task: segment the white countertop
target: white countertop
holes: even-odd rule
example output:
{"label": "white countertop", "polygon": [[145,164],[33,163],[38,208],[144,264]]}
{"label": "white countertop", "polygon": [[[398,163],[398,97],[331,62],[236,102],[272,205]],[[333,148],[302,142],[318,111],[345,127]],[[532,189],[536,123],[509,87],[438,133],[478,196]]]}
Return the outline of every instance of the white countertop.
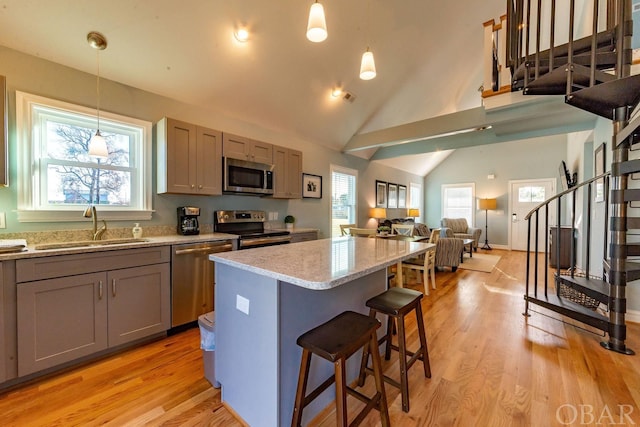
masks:
{"label": "white countertop", "polygon": [[399,262],[404,259],[426,252],[434,244],[396,240],[356,237],[339,237],[305,242],[289,245],[280,245],[209,255],[210,260],[284,281],[306,288],[316,290],[330,289]]}

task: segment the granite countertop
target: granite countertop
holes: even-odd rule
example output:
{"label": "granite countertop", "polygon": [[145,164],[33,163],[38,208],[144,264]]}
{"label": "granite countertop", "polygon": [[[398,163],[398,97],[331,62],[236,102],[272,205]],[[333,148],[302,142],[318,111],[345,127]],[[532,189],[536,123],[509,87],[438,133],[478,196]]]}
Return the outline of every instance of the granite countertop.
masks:
{"label": "granite countertop", "polygon": [[53,249],[36,249],[37,245],[29,245],[24,250],[17,252],[12,252],[0,253],[0,261],[15,259],[33,258],[40,257],[104,251],[161,246],[180,244],[195,243],[233,239],[237,239],[239,236],[231,234],[221,233],[202,233],[204,234],[186,236],[180,235],[174,235],[147,237],[143,237],[141,240],[124,243],[90,246],[82,246]]}
{"label": "granite countertop", "polygon": [[208,257],[213,261],[284,281],[306,288],[316,290],[326,290],[348,282],[427,251],[434,244],[408,241],[358,237],[339,237],[311,241],[290,245],[282,245],[257,248],[249,250],[213,254]]}

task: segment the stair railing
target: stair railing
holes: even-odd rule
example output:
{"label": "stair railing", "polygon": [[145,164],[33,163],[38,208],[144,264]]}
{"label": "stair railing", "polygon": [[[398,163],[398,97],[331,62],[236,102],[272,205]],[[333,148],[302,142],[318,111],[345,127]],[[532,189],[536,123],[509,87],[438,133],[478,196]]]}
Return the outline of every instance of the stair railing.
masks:
{"label": "stair railing", "polygon": [[[548,63],[548,72],[552,71],[556,66],[555,50],[557,13],[556,0],[551,0],[543,4],[542,0],[536,0],[536,4],[532,6],[532,0],[507,0],[507,38],[506,42],[507,58],[507,64],[511,69],[513,75],[518,67],[524,63],[528,65],[524,75],[524,89],[532,81],[541,76],[541,61],[546,59]],[[598,33],[600,14],[600,5],[606,1],[607,14],[606,19],[606,30],[616,29],[616,40],[618,51],[622,48],[620,43],[629,24],[622,11],[626,8],[621,6],[626,0],[594,0],[590,33],[591,43],[589,79],[589,87],[596,84]],[[573,74],[576,67],[574,63],[575,6],[575,0],[569,0],[569,36],[567,42],[567,95],[570,95],[574,82]],[[548,51],[548,57],[543,58],[542,52],[546,48],[541,46],[543,35],[541,16],[547,16],[549,44]],[[535,12],[535,25],[532,25],[532,12]],[[558,24],[564,26],[568,23],[564,22]],[[620,69],[621,63],[615,68]],[[622,22],[626,25],[616,25]]]}
{"label": "stair railing", "polygon": [[[554,277],[559,276],[562,268],[561,255],[567,244],[570,245],[568,271],[572,278],[577,273],[576,263],[577,245],[585,249],[585,261],[583,271],[586,277],[590,277],[591,273],[590,261],[592,236],[594,232],[604,233],[603,259],[607,257],[608,223],[609,187],[610,172],[606,172],[559,193],[546,200],[531,210],[524,218],[527,222],[527,245],[525,291],[528,296],[533,290],[533,296],[537,298],[540,291],[547,297],[550,287],[548,274],[550,256],[554,258],[556,273]],[[601,231],[593,231],[591,213],[594,193],[592,187],[601,181],[603,186],[605,213]],[[579,243],[574,236],[575,221],[577,210],[577,197],[580,192],[586,199],[584,238]],[[560,231],[560,225],[562,221],[563,201],[570,198],[571,207],[570,214],[571,238],[569,242],[562,238]],[[549,224],[550,206],[556,202],[556,225]],[[549,246],[549,236],[553,227],[557,228],[554,238],[554,253],[550,253]],[[539,281],[540,266],[540,254],[544,254],[544,280]],[[541,216],[544,224],[544,243],[542,249],[539,241]],[[557,294],[558,287],[554,280],[555,289]],[[524,311],[528,310],[528,301]],[[533,277],[531,274],[533,260]],[[532,228],[535,232],[532,239]]]}

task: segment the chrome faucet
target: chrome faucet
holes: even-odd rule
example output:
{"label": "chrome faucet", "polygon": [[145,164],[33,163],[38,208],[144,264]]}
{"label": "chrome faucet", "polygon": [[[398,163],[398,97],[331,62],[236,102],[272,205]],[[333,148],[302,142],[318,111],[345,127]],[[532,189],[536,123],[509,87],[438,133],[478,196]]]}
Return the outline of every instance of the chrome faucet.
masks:
{"label": "chrome faucet", "polygon": [[102,220],[103,226],[98,231],[97,226],[97,213],[96,209],[94,205],[89,205],[85,210],[82,217],[88,218],[92,218],[93,232],[92,240],[101,240],[102,236],[107,230],[107,224],[105,220]]}

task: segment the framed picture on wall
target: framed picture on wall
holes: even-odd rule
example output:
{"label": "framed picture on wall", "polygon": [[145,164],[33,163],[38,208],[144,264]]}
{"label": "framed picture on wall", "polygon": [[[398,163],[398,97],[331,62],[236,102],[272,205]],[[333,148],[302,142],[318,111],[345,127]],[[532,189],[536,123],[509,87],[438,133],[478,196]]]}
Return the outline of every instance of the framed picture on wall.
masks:
{"label": "framed picture on wall", "polygon": [[383,181],[376,180],[376,207],[381,208],[387,208],[387,183]]}
{"label": "framed picture on wall", "polygon": [[[594,176],[598,176],[604,173],[605,167],[606,156],[605,155],[605,143],[602,143],[596,150],[594,154]],[[603,202],[605,198],[604,190],[604,178],[598,179],[595,183],[595,202]]]}
{"label": "framed picture on wall", "polygon": [[397,184],[388,183],[387,186],[388,190],[387,197],[387,207],[390,208],[397,208],[398,206],[398,188]]}
{"label": "framed picture on wall", "polygon": [[322,178],[321,176],[303,173],[303,198],[311,198],[322,199]]}
{"label": "framed picture on wall", "polygon": [[406,200],[407,191],[407,187],[403,185],[398,185],[398,200],[397,207],[400,208],[405,208],[407,207]]}

